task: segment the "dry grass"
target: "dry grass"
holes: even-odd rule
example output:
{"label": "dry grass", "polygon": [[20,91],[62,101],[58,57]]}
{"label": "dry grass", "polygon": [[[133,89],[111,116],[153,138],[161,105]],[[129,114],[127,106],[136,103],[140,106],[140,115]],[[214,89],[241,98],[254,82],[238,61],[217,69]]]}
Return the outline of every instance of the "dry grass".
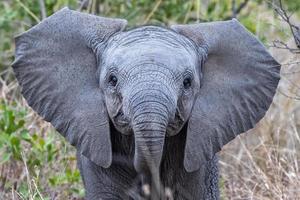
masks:
{"label": "dry grass", "polygon": [[273,55],[283,64],[281,72],[281,79],[279,87],[273,103],[265,118],[252,130],[238,138],[225,147],[221,153],[221,159],[220,163],[221,169],[221,184],[223,188],[222,195],[224,199],[245,199],[262,200],[266,199],[279,200],[283,200],[300,199],[300,136],[298,132],[300,125],[300,80],[299,76],[300,64],[300,56],[293,55],[284,50],[274,50]]}
{"label": "dry grass", "polygon": [[[25,126],[29,130],[31,134],[38,133],[45,141],[52,137],[54,139],[53,143],[60,151],[53,162],[49,163],[45,163],[41,166],[35,166],[35,168],[30,170],[27,164],[30,158],[28,157],[33,150],[31,146],[25,143],[22,153],[22,161],[14,160],[12,159],[8,162],[4,163],[0,163],[0,200],[12,199],[13,200],[42,200],[46,199],[59,200],[63,199],[82,200],[82,197],[76,193],[72,196],[70,196],[70,188],[73,187],[83,191],[83,187],[81,180],[70,183],[64,182],[54,186],[49,183],[49,177],[62,175],[68,167],[73,171],[77,171],[75,152],[75,148],[65,142],[63,137],[56,133],[51,124],[46,122],[31,109],[27,104],[24,98],[20,94],[19,87],[16,80],[11,81],[13,74],[12,69],[10,68],[0,73],[0,83],[1,87],[0,92],[0,100],[13,107],[17,110],[25,109],[27,111],[24,119],[26,122]],[[22,185],[26,185],[25,189]],[[2,152],[0,150],[0,157]]]}

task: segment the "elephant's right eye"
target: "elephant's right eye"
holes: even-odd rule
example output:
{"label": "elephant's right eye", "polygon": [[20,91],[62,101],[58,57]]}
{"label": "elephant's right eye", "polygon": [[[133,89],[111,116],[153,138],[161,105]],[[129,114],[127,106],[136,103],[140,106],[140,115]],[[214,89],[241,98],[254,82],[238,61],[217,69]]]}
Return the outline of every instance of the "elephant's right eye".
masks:
{"label": "elephant's right eye", "polygon": [[190,77],[188,77],[184,79],[183,84],[185,89],[189,89],[191,87],[192,83],[192,78]]}
{"label": "elephant's right eye", "polygon": [[110,75],[108,81],[109,84],[114,87],[117,85],[118,80],[116,76],[114,75]]}

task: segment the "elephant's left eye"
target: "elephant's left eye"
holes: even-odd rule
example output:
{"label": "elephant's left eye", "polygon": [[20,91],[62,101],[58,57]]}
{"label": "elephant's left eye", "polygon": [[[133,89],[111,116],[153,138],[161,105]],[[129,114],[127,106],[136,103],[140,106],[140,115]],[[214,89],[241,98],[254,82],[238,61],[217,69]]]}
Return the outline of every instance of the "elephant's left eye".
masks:
{"label": "elephant's left eye", "polygon": [[108,81],[110,85],[114,87],[115,86],[117,85],[118,80],[116,76],[114,75],[110,75]]}
{"label": "elephant's left eye", "polygon": [[183,85],[185,89],[189,89],[192,85],[192,78],[190,77],[188,77],[184,79],[183,84]]}

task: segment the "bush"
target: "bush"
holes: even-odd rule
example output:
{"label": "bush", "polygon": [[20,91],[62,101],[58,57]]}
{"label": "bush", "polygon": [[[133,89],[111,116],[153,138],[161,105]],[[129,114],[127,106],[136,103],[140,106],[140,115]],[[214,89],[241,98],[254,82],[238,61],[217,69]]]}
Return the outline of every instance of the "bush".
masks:
{"label": "bush", "polygon": [[16,103],[7,104],[3,100],[0,105],[0,167],[1,171],[0,178],[0,185],[4,192],[11,193],[11,189],[15,190],[18,195],[23,199],[49,199],[53,198],[49,194],[55,195],[61,199],[65,199],[71,196],[76,197],[83,197],[83,190],[80,175],[76,165],[76,159],[74,156],[74,149],[64,142],[63,138],[59,136],[53,131],[48,132],[44,134],[37,132],[33,132],[28,129],[31,126],[25,122],[24,118],[27,118],[30,110],[18,107]]}

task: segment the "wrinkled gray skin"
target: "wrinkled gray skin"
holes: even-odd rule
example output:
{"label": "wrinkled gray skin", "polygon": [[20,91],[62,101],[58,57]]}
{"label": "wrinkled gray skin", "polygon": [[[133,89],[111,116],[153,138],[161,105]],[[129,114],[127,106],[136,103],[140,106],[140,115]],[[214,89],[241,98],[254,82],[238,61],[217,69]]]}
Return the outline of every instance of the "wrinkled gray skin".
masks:
{"label": "wrinkled gray skin", "polygon": [[[138,173],[133,166],[134,154],[134,141],[133,137],[124,136],[116,130],[112,129],[113,150],[114,156],[112,165],[106,169],[96,165],[84,156],[78,153],[78,164],[84,183],[86,191],[86,199],[118,199],[122,200],[133,199],[150,199],[150,197],[145,198],[145,196],[141,188],[143,183],[142,174]],[[219,199],[218,176],[218,165],[216,156],[209,162],[200,169],[194,172],[189,173],[184,169],[183,160],[186,130],[184,130],[174,137],[167,138],[165,142],[164,151],[160,165],[160,190],[161,194],[160,198],[154,192],[153,190],[151,199],[172,199],[165,196],[165,190],[171,189],[173,199],[183,200],[187,199],[190,200],[203,199],[208,200],[215,199]]]}
{"label": "wrinkled gray skin", "polygon": [[[112,137],[113,150],[115,143],[115,154],[118,159],[129,156],[125,163],[131,163],[130,167],[114,161],[109,169],[103,169],[94,165],[87,159],[81,158],[82,168],[91,167],[96,168],[99,174],[89,175],[86,182],[87,194],[101,193],[101,189],[107,184],[107,179],[102,178],[104,172],[108,177],[113,177],[112,184],[117,184],[120,188],[109,192],[114,194],[119,193],[120,199],[124,199],[134,180],[142,179],[140,185],[149,184],[154,187],[159,185],[162,180],[162,188],[170,188],[175,199],[184,199],[185,196],[189,197],[212,196],[217,198],[218,194],[217,179],[218,174],[216,159],[214,159],[203,169],[195,173],[188,173],[184,171],[183,163],[186,128],[182,130],[183,126],[189,118],[196,95],[200,88],[200,71],[201,59],[194,44],[185,37],[169,30],[158,27],[146,26],[113,35],[107,42],[99,63],[103,70],[99,74],[100,85],[106,86],[101,89],[104,94],[107,110],[112,123]],[[158,188],[151,188],[152,199],[158,199],[159,194],[161,198],[166,191],[156,191]],[[118,81],[116,86],[110,84],[111,75],[116,76]],[[184,86],[184,79],[192,79],[191,86]],[[91,176],[98,183],[95,188],[95,181],[90,181]],[[85,170],[81,170],[85,180]]]}
{"label": "wrinkled gray skin", "polygon": [[[175,135],[179,132],[191,113],[192,106],[200,87],[200,77],[198,57],[196,47],[186,38],[176,33],[157,27],[143,27],[112,36],[107,43],[107,47],[102,54],[102,61],[101,65],[105,69],[100,72],[100,85],[108,85],[103,88],[102,87],[109,116],[117,130],[122,133],[135,135],[135,152],[134,167],[139,171],[148,166],[148,162],[153,163],[155,168],[158,168],[161,160],[165,137]],[[110,86],[109,79],[112,75],[117,76],[118,82],[116,86]],[[185,79],[193,80],[192,85],[185,88],[183,83]]]}
{"label": "wrinkled gray skin", "polygon": [[278,84],[280,66],[267,52],[260,42],[235,20],[191,25],[175,25],[170,29],[153,26],[147,26],[125,31],[125,20],[103,18],[63,9],[36,26],[16,38],[16,59],[12,66],[22,89],[22,93],[31,107],[47,121],[51,123],[77,150],[78,165],[85,185],[87,200],[104,199],[189,199],[193,200],[206,199],[219,199],[218,182],[217,152],[237,135],[250,129],[262,118],[271,103]]}

